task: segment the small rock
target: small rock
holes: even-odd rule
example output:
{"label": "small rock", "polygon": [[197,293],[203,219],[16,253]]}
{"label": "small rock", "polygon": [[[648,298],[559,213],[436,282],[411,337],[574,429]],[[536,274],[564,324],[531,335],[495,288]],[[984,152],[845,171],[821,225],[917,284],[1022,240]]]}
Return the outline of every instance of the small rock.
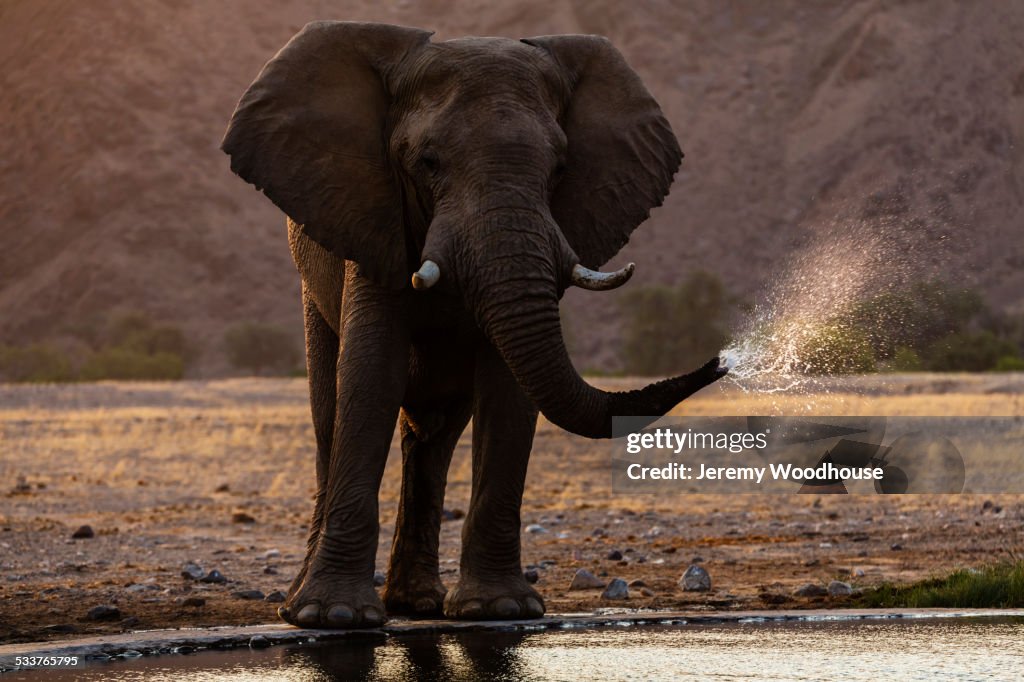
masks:
{"label": "small rock", "polygon": [[605,587],[605,583],[591,572],[582,568],[578,569],[571,582],[568,590],[573,590],[596,589]]}
{"label": "small rock", "polygon": [[49,625],[44,628],[47,632],[58,633],[64,634],[77,632],[78,628],[74,624],[66,623],[58,624]]}
{"label": "small rock", "polygon": [[646,587],[645,581],[638,579],[634,579],[628,583],[628,587],[635,588]]}
{"label": "small rock", "polygon": [[539,579],[539,572],[535,569],[529,569],[524,572],[524,578],[528,583],[532,584],[536,584]]}
{"label": "small rock", "polygon": [[95,533],[91,526],[87,525],[82,525],[72,533],[71,538],[74,539],[90,539],[95,537]]}
{"label": "small rock", "polygon": [[248,513],[239,511],[232,514],[232,522],[240,524],[251,524],[256,522],[256,519]]}
{"label": "small rock", "polygon": [[595,528],[591,533],[591,537],[604,537],[607,535],[606,531],[602,528]]}
{"label": "small rock", "polygon": [[141,622],[140,619],[134,616],[129,617],[124,619],[119,623],[122,628],[130,628],[138,626]]}
{"label": "small rock", "polygon": [[456,508],[451,510],[447,509],[443,509],[442,514],[442,521],[452,521],[461,519],[465,517],[465,512],[461,509]]}
{"label": "small rock", "polygon": [[640,594],[645,597],[652,597],[656,594],[650,589],[646,587],[640,587]]}
{"label": "small rock", "polygon": [[206,599],[201,597],[192,596],[186,598],[181,602],[183,606],[193,608],[198,608],[204,606],[206,603]]}
{"label": "small rock", "polygon": [[893,543],[889,548],[893,551],[899,551],[903,549],[903,545],[900,543]]}
{"label": "small rock", "polygon": [[710,591],[711,587],[711,578],[707,571],[702,567],[696,564],[692,564],[686,570],[680,579],[679,583],[684,591],[697,591],[699,592]]}
{"label": "small rock", "polygon": [[227,578],[217,569],[213,569],[205,576],[200,579],[200,581],[205,583],[220,584],[227,582]]}
{"label": "small rock", "polygon": [[987,500],[983,503],[982,507],[982,511],[985,511],[991,509],[994,505],[994,504],[991,500]]}
{"label": "small rock", "polygon": [[373,578],[373,582],[374,586],[378,587],[383,586],[386,582],[386,575],[380,571],[375,571]]}
{"label": "small rock", "polygon": [[758,597],[763,603],[770,604],[780,604],[788,602],[790,598],[786,595],[767,591],[759,593]]}
{"label": "small rock", "polygon": [[281,552],[276,549],[269,549],[262,554],[261,557],[264,560],[268,560],[273,558],[277,558],[281,556]]}
{"label": "small rock", "polygon": [[861,568],[854,568],[851,574],[854,577],[864,577],[865,575],[865,570]]}
{"label": "small rock", "polygon": [[231,489],[227,483],[224,483],[219,485],[215,488],[214,492],[219,493],[227,492]]}
{"label": "small rock", "polygon": [[267,648],[271,646],[271,642],[264,636],[260,635],[256,635],[251,637],[249,641],[248,646],[253,649],[263,649]]}
{"label": "small rock", "polygon": [[701,556],[697,555],[692,558],[691,561],[692,564],[699,564],[704,562],[704,558]]}
{"label": "small rock", "polygon": [[161,589],[158,585],[152,584],[132,584],[126,588],[126,591],[133,593],[139,593],[149,591],[158,591]]}
{"label": "small rock", "polygon": [[283,603],[286,599],[286,594],[280,590],[269,593],[263,600],[269,603]]}
{"label": "small rock", "polygon": [[828,595],[828,590],[822,585],[814,583],[808,583],[797,589],[794,593],[795,596],[804,597],[820,597]]}
{"label": "small rock", "polygon": [[193,580],[201,580],[205,575],[204,570],[198,565],[192,562],[189,562],[184,565],[181,572],[181,576],[186,579]]}
{"label": "small rock", "polygon": [[847,596],[851,595],[853,591],[852,586],[848,583],[836,580],[832,580],[828,586],[828,594],[833,597],[842,596]]}
{"label": "small rock", "polygon": [[626,582],[619,578],[615,578],[610,582],[601,595],[601,599],[616,600],[623,600],[629,598],[629,590]]}
{"label": "small rock", "polygon": [[526,526],[525,532],[533,534],[542,533],[548,532],[546,528],[539,524],[531,524]]}
{"label": "small rock", "polygon": [[110,605],[99,605],[89,610],[87,614],[87,619],[97,621],[121,620],[121,613],[118,608]]}
{"label": "small rock", "polygon": [[623,559],[623,555],[621,551],[617,550],[612,550],[606,555],[606,559],[618,561]]}
{"label": "small rock", "polygon": [[269,575],[277,575],[279,570],[273,566],[268,565],[263,569],[263,573]]}
{"label": "small rock", "polygon": [[249,590],[242,590],[233,592],[232,595],[237,598],[245,600],[259,600],[261,601],[265,599],[264,593],[258,590],[251,589]]}

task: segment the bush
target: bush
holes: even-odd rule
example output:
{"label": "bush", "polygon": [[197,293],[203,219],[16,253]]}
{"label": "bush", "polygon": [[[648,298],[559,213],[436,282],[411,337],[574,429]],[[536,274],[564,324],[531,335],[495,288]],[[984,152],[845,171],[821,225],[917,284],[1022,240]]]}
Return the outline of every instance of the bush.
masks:
{"label": "bush", "polygon": [[799,355],[805,362],[804,371],[809,374],[846,374],[875,372],[875,355],[867,335],[857,328],[833,323],[824,326],[805,341]]}
{"label": "bush", "polygon": [[1000,338],[988,331],[974,332],[964,332],[952,334],[936,342],[927,352],[927,369],[934,371],[956,371],[981,372],[995,368],[1001,358],[1016,355],[1016,348],[1012,342]]}
{"label": "bush", "polygon": [[226,331],[224,339],[225,349],[232,366],[261,375],[266,371],[280,375],[289,375],[295,368],[301,357],[287,332],[275,326],[252,322],[235,325]]}
{"label": "bush", "polygon": [[626,319],[622,357],[625,371],[630,374],[651,376],[676,373],[701,365],[720,351],[728,339],[726,322],[736,303],[716,275],[703,271],[696,271],[677,287],[652,286],[623,293],[620,301],[623,314]]}
{"label": "bush", "polygon": [[23,347],[0,346],[0,380],[10,382],[64,382],[73,379],[73,371],[68,357],[58,349],[48,344],[35,344]]}
{"label": "bush", "polygon": [[919,354],[912,349],[904,346],[901,346],[896,349],[891,366],[894,371],[906,372],[921,371],[924,367],[924,363]]}
{"label": "bush", "polygon": [[86,381],[111,380],[178,380],[184,376],[184,361],[180,356],[170,352],[144,353],[127,347],[110,347],[96,352],[89,356],[79,372],[79,379]]}
{"label": "bush", "polygon": [[1011,355],[1007,355],[998,360],[994,369],[999,372],[1024,371],[1024,358]]}

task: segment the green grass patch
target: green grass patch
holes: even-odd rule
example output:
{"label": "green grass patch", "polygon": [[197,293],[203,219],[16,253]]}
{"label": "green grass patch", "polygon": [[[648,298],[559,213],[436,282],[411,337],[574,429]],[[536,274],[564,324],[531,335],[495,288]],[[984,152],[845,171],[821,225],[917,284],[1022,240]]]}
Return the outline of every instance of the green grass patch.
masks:
{"label": "green grass patch", "polygon": [[887,584],[866,590],[858,600],[858,605],[871,608],[934,608],[938,607],[961,608],[1024,608],[1024,560],[987,566],[980,569],[961,569],[945,577],[926,580],[906,585]]}

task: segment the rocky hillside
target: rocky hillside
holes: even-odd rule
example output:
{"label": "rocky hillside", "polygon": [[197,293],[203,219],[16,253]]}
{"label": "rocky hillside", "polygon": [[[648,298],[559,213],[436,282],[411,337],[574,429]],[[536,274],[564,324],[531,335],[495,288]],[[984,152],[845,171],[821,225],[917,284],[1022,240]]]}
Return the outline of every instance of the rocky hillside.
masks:
{"label": "rocky hillside", "polygon": [[[665,107],[687,156],[669,199],[615,262],[637,261],[637,283],[675,282],[697,267],[714,270],[736,291],[752,299],[799,244],[849,226],[882,232],[894,263],[977,283],[999,307],[1024,310],[1024,173],[1020,141],[1024,127],[1024,4],[1007,2],[865,1],[743,3],[597,0],[473,0],[378,3],[367,0],[223,0],[219,1],[8,0],[0,9],[0,343],[58,337],[73,326],[116,310],[144,311],[157,319],[179,324],[204,348],[199,372],[218,373],[225,367],[218,343],[226,325],[243,320],[271,321],[301,332],[298,280],[288,254],[282,217],[273,206],[232,175],[217,145],[235,102],[266,59],[309,19],[324,18],[382,21],[437,29],[439,40],[469,34],[522,36],[567,32],[604,33],[621,49]],[[618,329],[602,321],[615,311],[614,296],[577,292],[566,303],[581,367],[613,367]]]}

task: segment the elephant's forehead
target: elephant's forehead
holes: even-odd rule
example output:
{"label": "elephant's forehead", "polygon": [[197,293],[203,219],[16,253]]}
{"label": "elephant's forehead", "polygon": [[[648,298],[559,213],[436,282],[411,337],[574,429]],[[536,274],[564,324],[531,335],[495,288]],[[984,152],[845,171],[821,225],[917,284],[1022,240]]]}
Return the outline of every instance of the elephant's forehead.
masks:
{"label": "elephant's forehead", "polygon": [[517,40],[502,38],[473,37],[456,39],[429,45],[417,69],[417,78],[421,86],[434,87],[450,86],[467,95],[484,95],[492,91],[522,91],[523,94],[537,96],[539,87],[552,93],[558,88],[560,76],[552,61],[541,50]]}

